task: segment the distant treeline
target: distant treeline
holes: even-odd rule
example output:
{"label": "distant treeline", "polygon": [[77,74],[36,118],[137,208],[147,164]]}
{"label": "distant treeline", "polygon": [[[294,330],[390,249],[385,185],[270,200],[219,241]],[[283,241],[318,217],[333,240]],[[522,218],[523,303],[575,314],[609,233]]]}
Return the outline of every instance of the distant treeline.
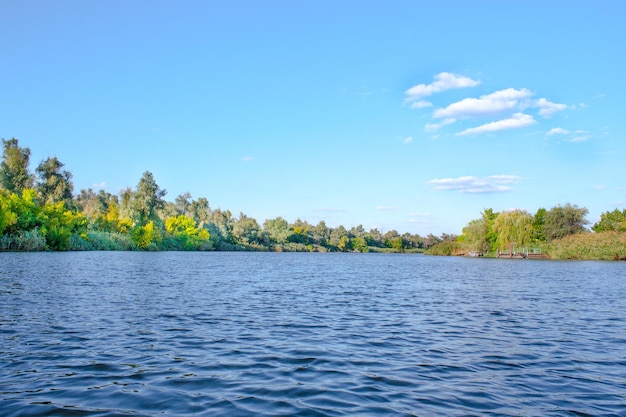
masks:
{"label": "distant treeline", "polygon": [[486,256],[493,256],[502,251],[509,253],[538,251],[556,259],[586,259],[619,260],[626,259],[626,210],[615,210],[603,213],[599,222],[595,223],[589,231],[586,227],[589,223],[586,217],[588,209],[569,204],[559,205],[548,210],[541,208],[533,215],[524,210],[516,209],[498,213],[486,208],[480,218],[470,221],[459,236],[453,241],[442,242],[430,248],[426,253],[437,255],[454,255],[470,253]]}
{"label": "distant treeline", "polygon": [[212,209],[207,198],[193,199],[189,193],[178,195],[173,202],[165,200],[166,191],[161,189],[150,172],[145,172],[134,189],[128,188],[115,195],[102,190],[83,189],[75,195],[71,174],[56,157],[49,157],[40,163],[33,174],[29,170],[30,148],[20,147],[17,138],[8,140],[2,139],[3,153],[0,165],[0,250],[232,250],[293,251],[388,252],[423,251],[442,241],[454,241],[457,236],[444,234],[438,237],[431,234],[425,237],[407,233],[401,234],[395,230],[383,233],[376,229],[367,231],[361,226],[349,228],[327,226],[323,220],[314,226],[300,219],[290,223],[281,217],[265,220],[261,226],[257,220],[242,213],[235,218],[229,210]]}

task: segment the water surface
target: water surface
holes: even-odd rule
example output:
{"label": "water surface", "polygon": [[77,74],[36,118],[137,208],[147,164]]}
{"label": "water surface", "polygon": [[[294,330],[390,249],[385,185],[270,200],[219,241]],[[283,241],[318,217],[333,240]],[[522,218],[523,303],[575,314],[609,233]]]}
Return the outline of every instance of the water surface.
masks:
{"label": "water surface", "polygon": [[81,253],[0,253],[0,416],[152,416],[157,415],[268,416],[626,416],[626,263],[476,259],[374,254],[85,252]]}

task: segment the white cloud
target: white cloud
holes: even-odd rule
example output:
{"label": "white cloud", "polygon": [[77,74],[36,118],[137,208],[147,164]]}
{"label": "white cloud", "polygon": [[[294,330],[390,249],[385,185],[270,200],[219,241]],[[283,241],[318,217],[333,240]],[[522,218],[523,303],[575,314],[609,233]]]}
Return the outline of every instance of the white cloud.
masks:
{"label": "white cloud", "polygon": [[378,206],[377,205],[376,210],[386,211],[395,210],[396,208],[397,207],[389,206]]}
{"label": "white cloud", "polygon": [[404,92],[408,96],[406,100],[408,102],[419,102],[422,98],[430,96],[435,93],[453,89],[472,87],[478,85],[480,82],[467,77],[447,72],[442,72],[434,76],[435,81],[429,85],[423,84],[415,85]]}
{"label": "white cloud", "polygon": [[511,88],[474,98],[467,98],[451,104],[445,108],[436,109],[432,116],[435,118],[452,118],[457,119],[462,118],[479,117],[488,116],[516,109],[522,109],[528,106],[527,100],[532,94],[529,90],[525,89],[518,90]]}
{"label": "white cloud", "polygon": [[410,136],[403,139],[403,143],[405,144],[409,144],[413,142],[413,137]]}
{"label": "white cloud", "polygon": [[456,134],[460,136],[493,132],[503,130],[525,127],[535,123],[534,118],[530,115],[520,113],[516,113],[510,118],[488,123],[477,127],[467,129]]}
{"label": "white cloud", "polygon": [[572,131],[559,127],[552,129],[545,134],[548,136],[561,135],[566,136],[565,140],[572,142],[582,142],[591,139],[591,135],[590,135],[584,130],[580,130]]}
{"label": "white cloud", "polygon": [[555,113],[567,109],[567,105],[563,104],[555,103],[551,102],[544,98],[541,98],[534,103],[534,107],[539,107],[539,113],[542,117],[547,118],[551,117]]}
{"label": "white cloud", "polygon": [[423,100],[419,100],[412,103],[410,107],[413,108],[419,108],[432,107],[432,103],[428,102],[430,101]]}
{"label": "white cloud", "polygon": [[589,140],[591,137],[588,135],[584,135],[580,136],[575,136],[569,139],[570,142],[581,142]]}
{"label": "white cloud", "polygon": [[494,176],[483,177],[465,176],[454,178],[450,178],[434,179],[428,182],[435,190],[450,191],[457,191],[463,193],[495,193],[508,192],[512,190],[512,184],[519,183],[520,177],[512,175],[492,175]]}
{"label": "white cloud", "polygon": [[106,187],[106,183],[104,182],[99,182],[101,183],[96,183],[92,184],[92,187],[97,188],[95,189],[100,188],[104,188]]}
{"label": "white cloud", "polygon": [[429,132],[433,132],[446,125],[452,124],[456,122],[456,119],[450,118],[444,120],[440,123],[427,123],[425,127],[425,131]]}
{"label": "white cloud", "polygon": [[241,161],[248,162],[252,161],[254,158],[250,156],[246,156],[241,158]]}
{"label": "white cloud", "polygon": [[553,128],[549,131],[548,131],[546,135],[548,136],[559,135],[566,135],[571,133],[569,130],[559,127],[555,128]]}

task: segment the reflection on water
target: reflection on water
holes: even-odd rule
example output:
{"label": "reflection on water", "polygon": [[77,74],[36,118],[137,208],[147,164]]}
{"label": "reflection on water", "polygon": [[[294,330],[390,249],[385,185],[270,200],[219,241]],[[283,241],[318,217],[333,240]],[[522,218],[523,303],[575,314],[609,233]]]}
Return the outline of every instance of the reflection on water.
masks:
{"label": "reflection on water", "polygon": [[626,416],[626,263],[528,261],[426,257],[419,255],[251,253],[140,253],[88,252],[84,253],[0,253],[0,415],[109,415],[300,415],[304,416],[459,415],[559,416],[563,415]]}

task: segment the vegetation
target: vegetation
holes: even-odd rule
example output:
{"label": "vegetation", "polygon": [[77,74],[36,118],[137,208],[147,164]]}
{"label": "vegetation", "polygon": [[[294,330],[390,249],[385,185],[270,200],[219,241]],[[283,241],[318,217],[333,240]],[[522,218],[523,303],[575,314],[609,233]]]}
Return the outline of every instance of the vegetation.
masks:
{"label": "vegetation", "polygon": [[293,224],[280,217],[265,220],[261,226],[257,220],[242,213],[235,218],[229,210],[212,210],[206,198],[193,199],[189,193],[179,194],[172,203],[165,200],[167,191],[160,188],[152,174],[146,170],[134,189],[128,188],[115,195],[102,190],[84,189],[74,196],[71,174],[56,156],[44,160],[36,167],[34,175],[29,172],[30,149],[20,147],[18,139],[2,140],[3,155],[0,164],[0,251],[67,250],[220,250],[382,252],[424,252],[434,255],[457,255],[473,253],[484,256],[494,256],[502,251],[509,253],[539,249],[554,259],[598,259],[615,260],[626,259],[626,209],[603,213],[600,220],[588,230],[586,216],[589,210],[571,204],[559,205],[548,210],[540,208],[534,215],[519,209],[497,212],[488,208],[464,227],[460,236],[444,234],[439,237],[430,234],[425,237],[392,230],[383,234],[378,228],[367,231],[360,225],[347,230],[344,226],[330,227],[323,221],[314,226],[298,218]]}
{"label": "vegetation", "polygon": [[486,208],[480,218],[469,222],[455,242],[444,241],[433,246],[425,253],[436,255],[453,255],[474,253],[483,256],[495,256],[501,252],[512,253],[541,253],[553,259],[586,259],[609,260],[626,260],[626,210],[616,210],[602,214],[599,222],[592,226],[592,231],[586,229],[588,209],[565,203],[564,207],[559,205],[548,210],[541,208],[533,215],[523,210],[516,209],[498,213]]}
{"label": "vegetation", "polygon": [[193,199],[189,193],[179,194],[172,203],[165,200],[167,191],[160,188],[150,171],[144,173],[134,189],[128,188],[115,195],[102,190],[84,189],[73,195],[72,175],[57,157],[47,158],[38,165],[33,176],[28,169],[31,149],[20,147],[17,139],[3,140],[3,153],[0,168],[0,250],[237,250],[282,251],[407,252],[422,251],[442,240],[449,239],[447,235],[422,237],[392,230],[384,234],[375,228],[367,232],[359,225],[348,230],[344,226],[330,227],[322,221],[314,226],[300,219],[291,224],[283,218],[268,219],[261,226],[255,219],[244,214],[234,217],[230,211],[218,209],[212,210],[206,198]]}

